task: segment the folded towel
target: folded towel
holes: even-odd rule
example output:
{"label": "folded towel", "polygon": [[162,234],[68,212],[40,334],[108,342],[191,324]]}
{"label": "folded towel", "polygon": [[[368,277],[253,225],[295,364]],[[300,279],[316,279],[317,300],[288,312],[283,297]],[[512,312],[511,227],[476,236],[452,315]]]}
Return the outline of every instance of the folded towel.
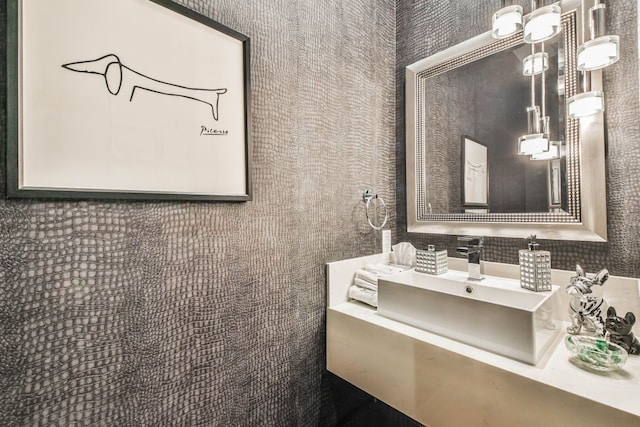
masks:
{"label": "folded towel", "polygon": [[355,277],[369,282],[373,284],[377,284],[377,280],[381,277],[385,277],[403,271],[403,269],[401,268],[379,264],[379,265],[374,264],[370,264],[364,269],[360,269],[355,272]]}
{"label": "folded towel", "polygon": [[356,271],[355,276],[356,279],[360,279],[361,280],[366,281],[374,285],[377,285],[378,277],[382,276],[381,275],[364,270],[361,269]]}
{"label": "folded towel", "polygon": [[405,270],[404,269],[388,265],[380,264],[368,264],[364,267],[366,271],[379,275],[390,275],[399,273]]}
{"label": "folded towel", "polygon": [[349,288],[348,294],[350,298],[357,300],[377,308],[378,300],[377,296],[377,292],[369,289],[365,289],[355,285],[354,285]]}
{"label": "folded towel", "polygon": [[377,308],[377,301],[378,279],[404,271],[404,268],[380,264],[367,264],[364,269],[360,269],[356,271],[354,279],[354,284],[349,288],[348,295],[351,298],[365,303]]}
{"label": "folded towel", "polygon": [[371,282],[364,280],[361,279],[357,277],[354,280],[354,284],[362,288],[368,289],[373,291],[377,291],[378,287],[377,283],[373,284]]}

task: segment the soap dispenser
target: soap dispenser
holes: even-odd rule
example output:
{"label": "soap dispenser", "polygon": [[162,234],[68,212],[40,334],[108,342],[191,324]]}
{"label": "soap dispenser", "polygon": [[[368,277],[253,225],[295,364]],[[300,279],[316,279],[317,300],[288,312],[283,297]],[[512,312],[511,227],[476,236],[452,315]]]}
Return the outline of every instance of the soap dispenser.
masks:
{"label": "soap dispenser", "polygon": [[530,290],[538,292],[551,290],[551,259],[550,252],[539,249],[540,245],[536,241],[536,236],[532,235],[527,238],[529,240],[528,249],[523,249],[519,251],[520,278],[521,287]]}

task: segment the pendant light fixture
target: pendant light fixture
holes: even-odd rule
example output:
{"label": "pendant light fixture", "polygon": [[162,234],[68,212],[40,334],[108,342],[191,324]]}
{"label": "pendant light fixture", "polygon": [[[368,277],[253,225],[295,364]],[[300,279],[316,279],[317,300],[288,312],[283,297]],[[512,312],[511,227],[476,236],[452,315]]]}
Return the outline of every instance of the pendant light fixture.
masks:
{"label": "pendant light fixture", "polygon": [[[548,67],[543,67],[540,72],[541,76],[541,95],[542,99],[541,103],[542,107],[542,116],[540,120],[542,129],[542,133],[548,141],[547,149],[541,152],[532,154],[530,158],[532,160],[552,160],[560,158],[560,147],[562,143],[561,141],[551,141],[550,122],[550,117],[546,115],[546,80],[545,78]],[[542,51],[538,53],[541,58],[548,58],[548,55],[545,51],[544,43],[541,43],[541,47]]]}
{"label": "pendant light fixture", "polygon": [[[531,44],[531,54],[523,62],[524,69],[523,74],[531,76],[531,104],[526,110],[527,114],[528,134],[521,136],[518,140],[518,155],[533,155],[540,154],[549,150],[549,119],[546,115],[545,106],[545,75],[544,60],[546,52],[544,52],[544,44],[542,43],[541,52],[535,52],[535,44]],[[540,110],[536,103],[536,98],[535,79],[537,74],[541,74],[541,92],[542,118],[540,115]],[[536,73],[536,62],[541,63],[538,67],[540,72]],[[527,63],[531,64],[529,74],[527,70]]]}
{"label": "pendant light fixture", "polygon": [[568,100],[567,107],[567,112],[570,119],[577,119],[604,112],[605,108],[604,101],[604,94],[600,91],[585,91],[585,92],[575,95]]}
{"label": "pendant light fixture", "polygon": [[528,133],[522,136],[518,139],[518,155],[530,155],[539,154],[549,150],[549,141],[548,137],[541,128],[542,121],[540,117],[540,109],[535,103],[535,75],[532,75],[531,92],[532,97],[531,104],[526,110],[527,115]]}
{"label": "pendant light fixture", "polygon": [[582,72],[583,92],[572,96],[567,103],[567,113],[570,118],[577,119],[604,112],[605,108],[603,91],[591,91],[590,86],[590,71],[600,69],[619,61],[619,36],[606,35],[605,22],[606,5],[599,1],[588,12],[589,19],[590,39],[578,47],[577,69]]}
{"label": "pendant light fixture", "polygon": [[[523,18],[523,8],[512,3],[508,6],[502,1],[502,8],[493,15],[492,24],[492,36],[497,39],[505,38],[523,30],[523,41],[532,45],[532,53],[523,60],[523,75],[531,78],[531,104],[527,109],[528,133],[518,138],[518,154],[536,156],[536,160],[549,156],[551,160],[560,154],[561,141],[549,142],[549,119],[546,115],[545,106],[545,74],[549,67],[550,56],[544,51],[544,41],[551,39],[560,33],[562,26],[560,1],[549,5],[552,0],[531,1],[531,12]],[[579,46],[577,50],[577,69],[582,75],[582,92],[567,99],[567,115],[571,120],[603,112],[605,108],[604,95],[601,90],[591,90],[591,79],[590,72],[613,64],[619,60],[620,42],[618,35],[606,35],[605,22],[606,7],[602,0],[594,0],[593,5],[588,11],[588,24],[583,22],[582,28],[589,28],[590,39]],[[535,102],[535,79],[536,75],[542,75],[542,112]],[[542,44],[542,52],[535,53],[535,46],[538,42]],[[558,89],[562,87],[565,82],[559,82]],[[538,8],[538,3],[547,4]],[[581,14],[583,21],[586,14]]]}
{"label": "pendant light fixture", "polygon": [[532,8],[532,12],[527,16],[523,18],[523,10],[522,6],[514,4],[507,6],[505,0],[502,0],[502,8],[493,14],[492,21],[492,36],[497,39],[506,38],[524,29],[524,41],[527,43],[536,43],[548,40],[558,35],[561,29],[561,9],[559,5],[553,4],[539,8],[538,9],[536,0],[531,0]]}
{"label": "pendant light fixture", "polygon": [[605,20],[606,4],[598,2],[589,11],[589,26],[591,39],[579,46],[577,53],[577,69],[580,71],[591,71],[611,65],[619,60],[619,37],[615,35],[606,35]]}
{"label": "pendant light fixture", "polygon": [[561,10],[560,6],[553,4],[536,9],[536,1],[532,0],[532,12],[525,18],[524,31],[524,41],[527,43],[536,43],[548,40],[558,35],[561,29]]}
{"label": "pendant light fixture", "polygon": [[521,136],[518,140],[518,155],[534,155],[542,153],[549,150],[549,141],[547,137],[542,133],[531,133]]}
{"label": "pendant light fixture", "polygon": [[549,150],[536,154],[531,155],[530,160],[552,160],[560,158],[560,149],[561,141],[554,141],[549,143]]}
{"label": "pendant light fixture", "polygon": [[549,61],[547,52],[537,52],[539,53],[532,54],[526,57],[523,61],[523,76],[529,76],[536,75],[548,70],[549,66]]}
{"label": "pendant light fixture", "polygon": [[497,39],[500,39],[508,37],[523,29],[523,8],[518,5],[505,6],[505,0],[502,0],[502,8],[493,15],[492,22],[492,36]]}
{"label": "pendant light fixture", "polygon": [[603,68],[613,64],[619,60],[619,37],[615,35],[609,36],[602,36],[584,43],[579,47],[577,56],[578,60],[577,69],[580,71],[590,71]]}

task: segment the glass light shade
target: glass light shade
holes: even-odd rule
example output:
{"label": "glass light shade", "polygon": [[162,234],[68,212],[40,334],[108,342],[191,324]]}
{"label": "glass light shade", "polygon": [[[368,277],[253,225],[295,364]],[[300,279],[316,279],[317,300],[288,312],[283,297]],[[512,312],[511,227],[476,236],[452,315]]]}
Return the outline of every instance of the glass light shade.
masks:
{"label": "glass light shade", "polygon": [[507,37],[516,33],[523,29],[523,8],[518,5],[513,5],[502,8],[493,15],[492,24],[492,36],[497,39],[501,39]]}
{"label": "glass light shade", "polygon": [[541,153],[549,150],[549,140],[544,134],[540,133],[541,134],[530,134],[522,136],[518,139],[518,155],[532,155]]}
{"label": "glass light shade", "polygon": [[554,4],[537,9],[529,14],[524,25],[524,41],[527,43],[535,43],[547,40],[559,34],[561,27],[561,8],[557,5]]}
{"label": "glass light shade", "polygon": [[619,59],[619,46],[620,42],[618,36],[603,36],[586,42],[579,46],[577,56],[577,69],[580,71],[590,71],[606,67],[618,61]]}
{"label": "glass light shade", "polygon": [[549,69],[548,52],[538,52],[528,56],[523,60],[523,76],[529,76],[536,75],[541,73]]}
{"label": "glass light shade", "polygon": [[559,142],[549,142],[549,149],[540,153],[535,154],[531,155],[531,160],[552,160],[560,158],[560,151]]}
{"label": "glass light shade", "polygon": [[570,98],[569,99],[567,105],[568,116],[572,119],[576,119],[603,112],[604,110],[604,96],[602,92],[598,91],[591,91],[576,95]]}

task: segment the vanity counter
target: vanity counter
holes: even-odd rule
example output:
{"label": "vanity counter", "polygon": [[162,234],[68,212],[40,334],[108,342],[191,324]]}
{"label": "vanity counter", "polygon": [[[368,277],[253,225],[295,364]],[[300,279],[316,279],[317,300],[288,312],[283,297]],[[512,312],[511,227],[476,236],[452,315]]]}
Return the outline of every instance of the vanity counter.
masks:
{"label": "vanity counter", "polygon": [[543,359],[535,366],[513,360],[380,316],[374,308],[342,298],[341,287],[351,285],[344,282],[357,269],[369,262],[384,262],[384,254],[330,264],[328,269],[329,305],[327,312],[327,369],[409,416],[430,427],[447,426],[574,426],[640,426],[640,357],[630,357],[622,370],[606,373],[586,371],[570,362],[571,355],[562,342],[565,333],[561,334]]}

